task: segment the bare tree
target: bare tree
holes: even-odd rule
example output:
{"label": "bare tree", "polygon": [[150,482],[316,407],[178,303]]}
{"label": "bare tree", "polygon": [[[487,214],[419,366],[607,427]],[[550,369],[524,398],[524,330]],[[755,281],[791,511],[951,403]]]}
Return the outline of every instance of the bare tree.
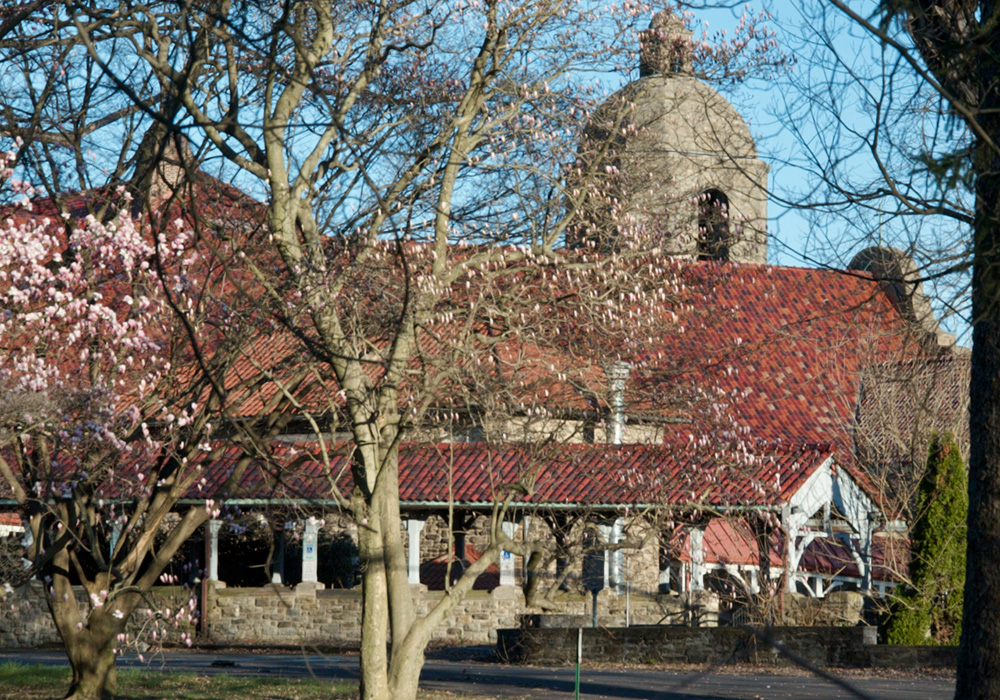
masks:
{"label": "bare tree", "polygon": [[[213,208],[200,200],[197,215],[179,204],[179,186],[173,194],[157,199],[164,213],[176,216],[137,218],[132,215],[133,200],[125,186],[23,201],[6,208],[0,272],[5,313],[0,329],[3,339],[0,378],[5,407],[0,422],[0,475],[5,495],[16,503],[27,526],[27,573],[44,581],[47,604],[74,671],[69,697],[94,699],[115,691],[115,656],[133,612],[144,602],[164,616],[147,596],[190,535],[213,514],[213,505],[177,509],[179,499],[197,493],[203,465],[221,452],[210,440],[232,406],[228,392],[248,387],[218,383],[242,353],[245,341],[235,333],[242,310],[217,294],[234,280],[211,247],[198,244],[199,234]],[[252,427],[234,436],[249,455],[238,461],[230,479],[234,484],[285,419],[263,407]],[[171,191],[163,177],[168,159],[156,158],[159,186]],[[249,218],[242,216],[231,234],[241,237]],[[31,190],[23,183],[7,183],[23,196]],[[77,599],[75,584],[83,585],[85,599]],[[18,158],[12,151],[4,156],[5,166]]]}
{"label": "bare tree", "polygon": [[[526,544],[510,542],[500,526],[510,502],[532,487],[532,468],[497,487],[488,547],[425,617],[415,615],[400,536],[399,457],[400,444],[444,414],[464,417],[497,439],[541,443],[566,440],[607,412],[606,366],[627,358],[648,361],[642,349],[656,334],[680,332],[687,289],[668,253],[646,227],[611,220],[621,244],[565,250],[566,235],[578,221],[574,194],[566,185],[567,167],[577,161],[581,127],[600,96],[585,72],[635,64],[636,24],[648,22],[648,8],[541,0],[521,4],[388,2],[349,4],[312,0],[273,4],[213,0],[189,3],[58,2],[50,13],[10,14],[9,22],[41,31],[13,31],[12,54],[28,64],[21,76],[34,75],[42,51],[62,51],[74,60],[75,74],[60,87],[69,93],[85,85],[115,101],[112,109],[77,110],[74,149],[90,125],[131,136],[147,123],[153,137],[135,150],[140,166],[130,180],[149,215],[170,214],[151,193],[156,182],[140,155],[185,132],[202,162],[215,158],[246,187],[263,190],[264,250],[250,254],[224,226],[203,225],[197,240],[226,258],[221,269],[235,271],[234,293],[247,302],[247,321],[266,321],[293,345],[291,366],[274,368],[252,346],[240,345],[243,357],[318,437],[347,433],[353,492],[339,493],[334,469],[330,488],[358,525],[363,573],[362,698],[413,698],[430,633],[504,547],[527,553]],[[772,46],[769,35],[758,35],[703,54],[703,60],[752,64]],[[201,371],[223,408],[244,395]],[[129,172],[128,145],[108,170]],[[573,186],[599,190],[602,180],[587,176]],[[56,103],[36,98],[31,114],[55,108]],[[7,120],[10,134],[25,118],[16,113]],[[47,142],[36,128],[29,134],[42,149]],[[567,346],[570,337],[586,338],[586,345]]]}
{"label": "bare tree", "polygon": [[809,66],[798,73],[806,93],[789,91],[787,101],[792,123],[801,125],[807,170],[819,176],[794,201],[816,210],[842,212],[859,226],[849,230],[908,251],[917,262],[916,274],[894,283],[935,282],[940,309],[950,309],[972,328],[969,485],[970,500],[965,608],[956,697],[996,697],[1000,692],[996,670],[1000,661],[1000,628],[980,612],[995,607],[1000,599],[1000,582],[994,564],[1000,524],[996,500],[1000,448],[995,438],[1000,402],[996,388],[998,360],[997,248],[998,216],[998,93],[995,77],[1000,56],[996,30],[1000,8],[993,2],[885,2],[864,9],[838,0],[806,7],[800,60]]}

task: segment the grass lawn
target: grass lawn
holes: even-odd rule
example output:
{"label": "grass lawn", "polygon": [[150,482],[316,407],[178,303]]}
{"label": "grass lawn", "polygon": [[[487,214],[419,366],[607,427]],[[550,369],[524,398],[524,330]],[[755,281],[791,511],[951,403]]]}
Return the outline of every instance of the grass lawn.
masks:
{"label": "grass lawn", "polygon": [[[345,700],[357,697],[357,683],[257,677],[215,675],[211,676],[130,669],[120,669],[118,673],[118,696],[124,700],[229,700],[234,697],[243,700]],[[0,697],[21,700],[56,700],[64,695],[70,684],[70,669],[9,663],[0,665]],[[422,700],[486,700],[469,696],[458,696],[446,693],[421,693]]]}

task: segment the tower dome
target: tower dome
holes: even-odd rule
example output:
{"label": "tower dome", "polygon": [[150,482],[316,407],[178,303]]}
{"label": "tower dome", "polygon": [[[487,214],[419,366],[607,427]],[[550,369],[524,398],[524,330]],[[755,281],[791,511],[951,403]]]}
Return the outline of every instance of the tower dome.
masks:
{"label": "tower dome", "polygon": [[686,257],[758,263],[766,262],[766,182],[768,166],[758,158],[754,140],[744,119],[726,99],[696,76],[693,69],[691,33],[674,13],[660,12],[640,36],[640,77],[616,93],[593,112],[578,150],[577,184],[571,190],[583,219],[576,242],[589,241],[605,246],[622,245],[621,235],[648,236],[666,250]]}

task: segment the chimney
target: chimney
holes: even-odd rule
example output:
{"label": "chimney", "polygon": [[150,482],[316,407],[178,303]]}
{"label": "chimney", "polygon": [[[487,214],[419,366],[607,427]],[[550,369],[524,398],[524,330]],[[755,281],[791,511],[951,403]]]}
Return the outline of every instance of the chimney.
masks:
{"label": "chimney", "polygon": [[617,361],[608,365],[605,370],[609,385],[609,405],[610,411],[609,422],[610,444],[621,445],[624,441],[626,414],[625,387],[630,371],[630,364],[621,361]]}

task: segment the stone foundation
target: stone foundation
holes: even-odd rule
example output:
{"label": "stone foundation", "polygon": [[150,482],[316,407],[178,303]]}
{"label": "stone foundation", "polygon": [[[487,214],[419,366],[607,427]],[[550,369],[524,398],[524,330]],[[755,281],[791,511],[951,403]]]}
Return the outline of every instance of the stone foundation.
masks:
{"label": "stone foundation", "polygon": [[[273,586],[258,588],[213,588],[209,594],[206,641],[224,644],[316,644],[355,647],[360,643],[361,590],[323,589],[311,584],[301,584],[292,589]],[[495,641],[497,627],[514,625],[524,609],[523,598],[519,589],[512,587],[499,587],[490,592],[472,591],[435,632],[434,639],[483,644]],[[423,615],[442,598],[443,592],[426,590],[421,586],[413,586],[417,615]]]}
{"label": "stone foundation", "polygon": [[[31,648],[62,644],[51,617],[45,597],[45,590],[41,582],[33,581],[7,595],[0,602],[0,648]],[[171,643],[179,643],[181,633],[193,634],[195,629],[195,609],[190,606],[191,599],[190,592],[181,586],[158,586],[151,591],[150,596],[156,610],[168,611],[172,614],[179,610],[184,609],[184,617],[178,625],[164,621],[157,621],[155,612],[147,606],[138,608],[130,621],[128,632],[133,639],[156,632],[158,638]],[[86,595],[82,587],[73,587],[79,605],[86,606]],[[186,619],[188,614],[192,615],[191,620]]]}
{"label": "stone foundation", "polygon": [[[206,641],[223,644],[317,644],[352,647],[360,643],[361,590],[324,589],[311,584],[301,584],[292,589],[275,586],[259,588],[227,588],[214,585],[209,592]],[[497,642],[497,628],[518,626],[527,610],[521,590],[512,586],[501,586],[490,592],[472,590],[435,631],[434,639],[461,644],[485,644]],[[610,627],[624,625],[627,617],[632,624],[689,624],[696,619],[702,624],[714,624],[718,609],[717,599],[705,593],[692,603],[675,595],[627,597],[603,590],[598,597],[598,624]],[[566,615],[592,620],[592,599],[568,593],[557,599]],[[417,615],[426,614],[445,594],[441,591],[428,591],[422,586],[412,586]]]}
{"label": "stone foundation", "polygon": [[846,591],[835,591],[827,594],[825,598],[815,598],[795,593],[785,593],[783,617],[785,625],[794,626],[855,626],[861,622],[865,598],[861,593]]}
{"label": "stone foundation", "polygon": [[[361,590],[325,589],[321,585],[305,583],[292,588],[272,585],[258,588],[228,588],[220,584],[209,585],[206,601],[199,601],[195,609],[204,609],[208,615],[198,639],[207,643],[271,645],[321,644],[327,646],[355,647],[360,643]],[[497,641],[496,629],[520,626],[528,610],[519,587],[502,586],[490,591],[471,591],[436,631],[433,639],[460,644],[489,644]],[[707,593],[690,598],[676,595],[620,595],[606,589],[598,595],[598,624],[606,628],[634,624],[717,624],[718,599]],[[8,595],[0,612],[0,648],[27,648],[61,643],[48,613],[41,583],[35,582]],[[592,623],[592,597],[566,592],[555,597],[565,617]],[[158,607],[175,609],[188,603],[188,593],[184,588],[163,586],[151,591]],[[445,594],[441,591],[429,591],[423,586],[412,586],[417,615],[426,614]],[[133,634],[149,624],[151,616],[142,608],[132,619]],[[192,632],[193,626],[167,629],[168,640],[177,638],[180,631]],[[82,604],[85,596],[81,587],[77,592]],[[540,616],[551,620],[561,616]]]}
{"label": "stone foundation", "polygon": [[[651,663],[696,664],[745,662],[790,665],[794,663],[778,653],[765,639],[773,639],[801,659],[815,666],[866,666],[870,664],[868,648],[875,643],[875,629],[862,627],[776,627],[757,635],[745,629],[730,627],[703,627],[699,628],[637,626],[626,628],[582,628],[583,660],[643,664]],[[575,664],[579,631],[575,629],[518,629],[499,629],[497,648],[500,658],[513,662],[546,665]]]}
{"label": "stone foundation", "polygon": [[[228,588],[219,583],[207,586],[207,598],[195,606],[208,614],[198,639],[208,643],[265,646],[311,644],[352,648],[360,643],[361,593],[359,589],[326,589],[320,584],[304,583],[291,588],[273,585],[257,588]],[[593,624],[593,597],[562,591],[553,600],[559,607],[559,614],[541,614],[527,608],[520,587],[502,586],[490,591],[471,591],[435,632],[434,640],[462,644],[488,644],[497,642],[497,628],[591,628]],[[597,596],[597,625],[604,630],[634,626],[670,625],[688,627],[713,627],[718,624],[719,602],[716,595],[706,592],[683,595],[618,594],[606,589]],[[49,616],[41,583],[34,582],[8,595],[0,612],[0,647],[21,648],[61,643]],[[829,614],[823,614],[819,601],[787,599],[786,618],[808,620],[841,618],[855,608],[853,597],[834,595],[829,602],[837,603]],[[181,587],[157,587],[151,592],[160,609],[186,606],[190,593]],[[426,614],[445,594],[441,591],[429,591],[423,586],[412,586],[417,615]],[[131,629],[134,635],[152,622],[148,611],[140,609],[133,618]],[[192,631],[192,626],[166,628],[168,641],[176,639],[181,631]]]}
{"label": "stone foundation", "polygon": [[[40,582],[34,581],[3,597],[0,612],[0,647],[9,648],[27,648],[62,643],[54,627],[44,596],[44,589]],[[79,603],[84,600],[83,592],[81,588],[77,595]]]}

